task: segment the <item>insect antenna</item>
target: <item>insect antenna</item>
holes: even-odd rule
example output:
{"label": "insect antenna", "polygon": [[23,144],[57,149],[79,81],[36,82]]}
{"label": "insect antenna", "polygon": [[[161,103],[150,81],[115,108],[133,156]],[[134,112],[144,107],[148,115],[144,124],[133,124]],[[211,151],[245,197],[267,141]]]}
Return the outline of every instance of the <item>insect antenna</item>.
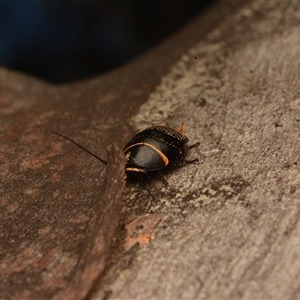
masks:
{"label": "insect antenna", "polygon": [[68,137],[56,132],[52,131],[50,131],[50,132],[66,139],[73,143],[77,146],[91,155],[100,161],[104,164],[107,165],[107,162],[96,155],[76,142]]}

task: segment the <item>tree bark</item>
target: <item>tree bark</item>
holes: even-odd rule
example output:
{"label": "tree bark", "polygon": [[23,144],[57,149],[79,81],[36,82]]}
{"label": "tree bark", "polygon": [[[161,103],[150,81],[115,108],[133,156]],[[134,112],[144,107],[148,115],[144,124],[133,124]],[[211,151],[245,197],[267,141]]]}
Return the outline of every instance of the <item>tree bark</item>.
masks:
{"label": "tree bark", "polygon": [[[155,49],[127,65],[103,76],[62,86],[55,86],[15,72],[0,69],[0,159],[0,204],[0,298],[107,299],[180,299],[195,298],[292,299],[299,298],[300,175],[299,132],[300,117],[299,68],[300,39],[299,32],[299,2],[246,2],[240,3],[220,2],[210,7],[192,23]],[[136,182],[125,182],[124,167],[125,158],[120,150],[135,133],[150,125],[163,124],[176,128],[182,123],[190,144],[200,141],[200,146],[187,152],[187,160],[198,158],[199,162],[162,172],[168,186],[157,176],[143,183],[154,198]],[[66,140],[51,134],[51,129],[75,140],[108,162],[106,166]]]}

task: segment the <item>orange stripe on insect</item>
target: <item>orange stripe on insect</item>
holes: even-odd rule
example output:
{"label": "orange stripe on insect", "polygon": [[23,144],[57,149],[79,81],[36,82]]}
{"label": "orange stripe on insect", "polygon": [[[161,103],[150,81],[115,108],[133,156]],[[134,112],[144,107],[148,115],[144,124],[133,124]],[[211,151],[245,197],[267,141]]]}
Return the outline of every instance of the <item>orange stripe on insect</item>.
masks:
{"label": "orange stripe on insect", "polygon": [[132,145],[131,145],[125,149],[124,150],[123,152],[126,153],[129,149],[134,147],[137,146],[143,146],[141,145],[147,146],[154,150],[160,157],[163,161],[165,166],[167,166],[169,163],[169,159],[158,149],[152,145],[148,143],[140,142],[141,143],[136,143]]}
{"label": "orange stripe on insect", "polygon": [[147,173],[147,171],[143,169],[130,167],[128,167],[124,169],[126,170],[124,171],[128,171],[142,173]]}
{"label": "orange stripe on insect", "polygon": [[184,127],[184,123],[182,123],[179,128],[178,131],[181,135],[183,132]]}

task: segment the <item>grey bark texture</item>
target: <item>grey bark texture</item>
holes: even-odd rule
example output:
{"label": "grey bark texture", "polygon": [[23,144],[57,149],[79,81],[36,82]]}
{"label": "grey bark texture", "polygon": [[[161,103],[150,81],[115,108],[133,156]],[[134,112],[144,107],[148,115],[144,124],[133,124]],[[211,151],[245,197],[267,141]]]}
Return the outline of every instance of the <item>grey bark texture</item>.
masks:
{"label": "grey bark texture", "polygon": [[[299,3],[258,2],[254,1],[221,21],[217,28],[211,31],[188,51],[171,69],[137,114],[135,120],[139,130],[152,123],[166,122],[176,127],[182,120],[185,124],[186,133],[192,143],[200,140],[201,146],[189,153],[189,158],[199,157],[200,162],[178,170],[167,177],[169,184],[167,188],[157,182],[152,187],[158,199],[147,206],[147,213],[164,213],[165,217],[157,227],[149,245],[138,250],[132,263],[126,268],[107,272],[107,291],[111,291],[111,297],[117,299],[293,299],[300,298],[300,150],[300,34]],[[103,286],[95,298],[100,299],[103,294]]]}
{"label": "grey bark texture", "polygon": [[[0,155],[1,159],[0,170],[0,299],[84,299],[293,299],[300,298],[300,153],[299,149],[300,101],[299,81],[300,61],[300,3],[294,2],[247,1],[243,3],[221,2],[211,7],[195,21],[162,45],[127,66],[98,78],[58,87],[6,70],[0,69]],[[190,143],[200,142],[200,147],[192,149],[187,155],[188,161],[198,157],[199,162],[164,172],[165,185],[158,177],[144,183],[154,198],[136,182],[127,182],[125,188],[124,158],[120,149],[134,133],[152,124],[163,124],[176,128],[183,122]],[[74,139],[109,162],[106,167],[67,141],[51,134],[50,130],[58,131]]]}

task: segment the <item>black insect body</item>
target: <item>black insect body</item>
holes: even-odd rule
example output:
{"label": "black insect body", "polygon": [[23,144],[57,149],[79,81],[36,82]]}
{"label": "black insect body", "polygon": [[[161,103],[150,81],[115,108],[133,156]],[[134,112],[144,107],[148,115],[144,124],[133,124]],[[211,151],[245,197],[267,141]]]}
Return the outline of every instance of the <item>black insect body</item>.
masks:
{"label": "black insect body", "polygon": [[[125,172],[133,174],[140,174],[140,175],[158,171],[164,168],[170,164],[182,160],[185,152],[190,149],[199,145],[199,143],[189,146],[187,145],[188,141],[188,138],[182,134],[183,130],[183,123],[177,132],[175,129],[165,126],[155,126],[147,128],[136,135],[125,145],[123,152],[128,158],[125,168]],[[61,134],[51,131],[53,133],[67,139],[105,164],[107,164],[107,162],[71,139]],[[199,159],[195,159],[187,162],[193,162]]]}
{"label": "black insect body", "polygon": [[168,166],[170,162],[174,162],[181,159],[187,147],[188,138],[181,134],[183,130],[183,126],[180,126],[179,131],[177,131],[172,128],[164,126],[153,126],[142,131],[136,135],[128,142],[123,151],[128,158],[125,169],[126,172],[132,172],[145,173],[158,171]]}

